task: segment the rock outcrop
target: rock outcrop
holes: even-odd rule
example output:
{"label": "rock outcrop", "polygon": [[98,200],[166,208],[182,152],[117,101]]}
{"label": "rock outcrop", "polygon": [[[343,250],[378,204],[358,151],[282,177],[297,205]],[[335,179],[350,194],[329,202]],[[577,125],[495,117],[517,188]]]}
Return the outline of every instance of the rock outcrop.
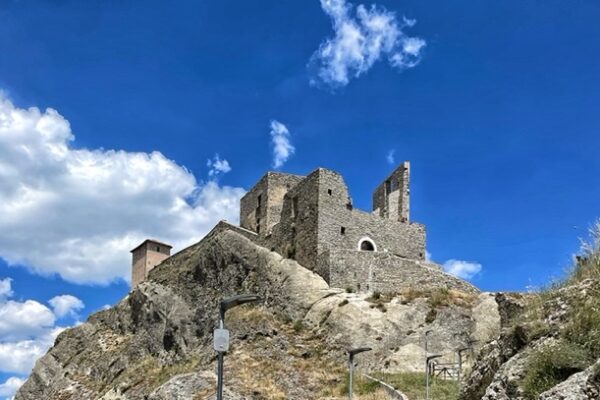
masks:
{"label": "rock outcrop", "polygon": [[257,293],[264,300],[256,306],[241,306],[228,312],[226,324],[232,333],[232,344],[226,365],[226,399],[312,399],[338,397],[345,369],[345,348],[369,345],[375,350],[361,356],[360,366],[367,371],[418,371],[424,353],[420,352],[424,332],[431,329],[429,351],[443,353],[448,360],[454,360],[455,350],[475,338],[483,342],[490,340],[500,330],[501,312],[493,296],[453,291],[426,293],[417,290],[390,295],[348,293],[329,287],[321,277],[295,262],[257,245],[241,235],[230,231],[218,231],[191,247],[173,256],[152,270],[149,280],[141,284],[113,308],[93,315],[83,324],[60,334],[54,346],[37,363],[30,377],[18,392],[14,400],[161,399],[205,398],[214,394],[215,353],[212,349],[212,334],[217,318],[217,305],[222,298],[239,293]]}
{"label": "rock outcrop", "polygon": [[600,283],[590,278],[538,294],[522,295],[497,294],[495,297],[504,329],[499,338],[488,343],[482,348],[469,374],[464,381],[459,398],[466,400],[587,400],[600,398],[600,361],[594,362],[597,358],[598,347],[594,343],[600,339],[597,333],[597,305]]}

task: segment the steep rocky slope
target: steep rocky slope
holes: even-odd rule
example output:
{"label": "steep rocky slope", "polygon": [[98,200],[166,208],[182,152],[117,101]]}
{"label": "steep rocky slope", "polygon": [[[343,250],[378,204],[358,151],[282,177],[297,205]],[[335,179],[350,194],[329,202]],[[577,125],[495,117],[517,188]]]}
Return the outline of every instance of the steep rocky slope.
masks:
{"label": "steep rocky slope", "polygon": [[460,398],[466,400],[505,400],[509,399],[530,400],[583,400],[600,398],[600,224],[593,230],[594,238],[592,243],[584,246],[583,253],[577,259],[576,266],[568,279],[546,290],[528,295],[512,307],[500,307],[509,311],[508,317],[513,319],[507,323],[499,338],[490,342],[482,349],[470,374],[464,383]]}
{"label": "steep rocky slope", "polygon": [[203,399],[215,394],[215,355],[212,349],[212,334],[217,316],[217,306],[221,298],[238,293],[257,293],[265,300],[255,306],[245,305],[229,311],[226,324],[232,333],[232,347],[226,358],[226,399],[310,399],[339,397],[345,370],[345,348],[353,346],[372,346],[375,350],[361,357],[360,364],[364,370],[393,372],[419,369],[423,362],[422,339],[425,331],[432,330],[429,350],[442,353],[451,361],[457,348],[474,339],[484,343],[498,333],[504,310],[492,294],[479,294],[475,288],[469,293],[446,291],[425,293],[414,290],[394,295],[356,294],[330,288],[322,278],[291,260],[258,246],[235,232],[221,231],[210,235],[198,244],[175,255],[154,269],[149,280],[139,286],[113,308],[91,316],[87,322],[60,335],[52,349],[38,361],[31,376],[16,395],[15,400],[66,399]]}

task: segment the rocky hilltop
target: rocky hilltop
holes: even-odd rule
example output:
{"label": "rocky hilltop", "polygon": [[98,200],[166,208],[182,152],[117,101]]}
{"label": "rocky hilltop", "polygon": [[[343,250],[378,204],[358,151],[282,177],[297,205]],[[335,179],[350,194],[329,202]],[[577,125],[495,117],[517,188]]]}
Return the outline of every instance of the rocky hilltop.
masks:
{"label": "rocky hilltop", "polygon": [[503,309],[511,309],[509,316],[511,320],[506,322],[500,336],[483,347],[469,376],[463,384],[460,398],[466,400],[505,400],[509,399],[524,400],[583,400],[600,398],[600,222],[592,229],[593,243],[584,245],[582,254],[576,257],[576,265],[567,279],[539,292],[527,295],[521,301]]}
{"label": "rocky hilltop", "polygon": [[[242,306],[228,312],[226,324],[232,333],[232,343],[225,365],[225,394],[228,399],[297,399],[340,398],[344,387],[345,349],[354,346],[372,346],[374,351],[361,355],[360,367],[363,371],[388,373],[422,370],[424,357],[423,336],[429,329],[429,351],[444,354],[443,360],[454,362],[455,350],[475,341],[475,350],[496,337],[514,302],[496,294],[484,293],[465,283],[464,290],[444,290],[420,291],[416,288],[393,294],[365,293],[349,293],[342,289],[329,287],[323,278],[298,264],[254,243],[236,232],[217,230],[195,245],[171,257],[152,270],[149,279],[138,286],[116,306],[93,315],[84,323],[59,335],[54,346],[37,363],[30,377],[16,395],[15,400],[122,399],[205,399],[215,395],[215,354],[212,348],[212,332],[216,324],[218,303],[224,297],[240,293],[257,293],[264,299],[260,304]],[[431,268],[430,275],[437,280],[450,279],[441,269]]]}

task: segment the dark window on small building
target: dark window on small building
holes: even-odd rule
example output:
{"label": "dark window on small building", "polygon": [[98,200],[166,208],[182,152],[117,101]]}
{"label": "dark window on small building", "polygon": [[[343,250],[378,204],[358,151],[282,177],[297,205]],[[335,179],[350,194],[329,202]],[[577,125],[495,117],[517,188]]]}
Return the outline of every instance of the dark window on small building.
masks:
{"label": "dark window on small building", "polygon": [[332,189],[328,189],[327,191],[329,196],[333,195],[332,194]]}
{"label": "dark window on small building", "polygon": [[157,246],[156,249],[157,252],[160,252],[160,246]]}
{"label": "dark window on small building", "polygon": [[360,248],[363,251],[375,251],[375,249],[373,245],[370,241],[366,240],[365,240],[361,243]]}
{"label": "dark window on small building", "polygon": [[389,179],[385,181],[385,188],[386,194],[392,193],[391,192],[391,182]]}
{"label": "dark window on small building", "polygon": [[260,218],[256,218],[256,232],[259,233],[260,233],[260,224],[261,220]]}
{"label": "dark window on small building", "polygon": [[346,231],[346,228],[342,226],[340,229],[340,231],[341,235],[345,235]]}
{"label": "dark window on small building", "polygon": [[261,208],[259,207],[261,207],[262,199],[262,195],[258,195],[257,200],[257,207]]}

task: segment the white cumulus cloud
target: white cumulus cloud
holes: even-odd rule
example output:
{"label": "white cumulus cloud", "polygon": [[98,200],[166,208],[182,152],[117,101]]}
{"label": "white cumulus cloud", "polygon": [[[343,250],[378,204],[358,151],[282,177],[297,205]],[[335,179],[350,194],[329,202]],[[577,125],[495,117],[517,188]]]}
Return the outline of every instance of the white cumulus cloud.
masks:
{"label": "white cumulus cloud", "polygon": [[56,327],[48,330],[43,334],[34,339],[9,342],[0,342],[0,371],[6,373],[29,374],[34,365],[37,360],[46,353],[49,348],[53,345],[56,338],[65,328]]}
{"label": "white cumulus cloud", "polygon": [[208,176],[215,179],[219,175],[227,173],[231,171],[231,167],[229,163],[226,159],[221,159],[219,154],[215,154],[215,156],[207,161],[207,165],[209,169]]}
{"label": "white cumulus cloud", "polygon": [[[130,280],[130,249],[149,236],[171,243],[177,249],[197,241],[222,218],[237,223],[240,197],[245,193],[242,188],[222,186],[212,181],[198,182],[190,171],[157,152],[140,153],[112,150],[75,148],[73,144],[75,139],[68,121],[54,109],[18,108],[0,92],[0,221],[0,257],[10,264],[27,266],[30,270],[43,275],[58,274],[66,280],[79,283],[106,283],[119,278]],[[222,159],[217,168],[226,169]]]}
{"label": "white cumulus cloud", "polygon": [[[56,325],[57,315],[67,314],[80,308],[84,304],[74,296],[64,295],[55,297],[49,301],[55,309],[55,314],[46,306],[35,300],[29,299],[22,301],[17,301],[5,299],[0,299],[0,373],[6,373],[24,375],[30,372],[38,358],[44,355],[53,344],[57,336],[67,328]],[[16,386],[17,381],[13,380],[0,385],[0,399],[2,395],[2,390],[8,391],[10,387]]]}
{"label": "white cumulus cloud", "polygon": [[325,13],[331,18],[334,31],[333,37],[326,39],[312,56],[309,66],[315,70],[315,75],[311,79],[311,83],[318,85],[323,84],[333,88],[346,86],[351,78],[357,77],[366,72],[379,60],[386,57],[392,67],[401,70],[414,67],[420,62],[423,49],[426,44],[425,40],[415,37],[409,37],[404,33],[404,29],[413,26],[416,21],[403,18],[400,22],[394,13],[376,5],[369,6],[358,5],[354,11],[353,6],[344,0],[321,0],[321,6]]}
{"label": "white cumulus cloud", "polygon": [[482,266],[480,263],[460,260],[450,259],[443,264],[444,271],[463,279],[470,279],[480,272],[482,270]]}
{"label": "white cumulus cloud", "polygon": [[24,380],[20,378],[16,377],[9,377],[4,383],[0,383],[0,397],[7,399],[11,399],[19,388],[21,387],[24,382]]}
{"label": "white cumulus cloud", "polygon": [[62,318],[69,315],[75,318],[77,317],[77,312],[81,310],[85,307],[84,303],[76,297],[71,295],[59,295],[49,300],[49,303],[52,307],[55,314],[57,318]]}
{"label": "white cumulus cloud", "polygon": [[289,130],[284,124],[276,120],[272,120],[270,124],[270,130],[273,152],[273,167],[277,169],[283,165],[295,151],[295,147],[291,143]]}
{"label": "white cumulus cloud", "polygon": [[7,298],[12,296],[13,293],[11,284],[12,280],[11,278],[7,278],[0,280],[0,301],[2,301]]}
{"label": "white cumulus cloud", "polygon": [[27,339],[38,335],[54,325],[56,319],[54,313],[46,306],[34,300],[27,300],[23,302],[11,301],[0,303],[0,340],[14,340]]}

